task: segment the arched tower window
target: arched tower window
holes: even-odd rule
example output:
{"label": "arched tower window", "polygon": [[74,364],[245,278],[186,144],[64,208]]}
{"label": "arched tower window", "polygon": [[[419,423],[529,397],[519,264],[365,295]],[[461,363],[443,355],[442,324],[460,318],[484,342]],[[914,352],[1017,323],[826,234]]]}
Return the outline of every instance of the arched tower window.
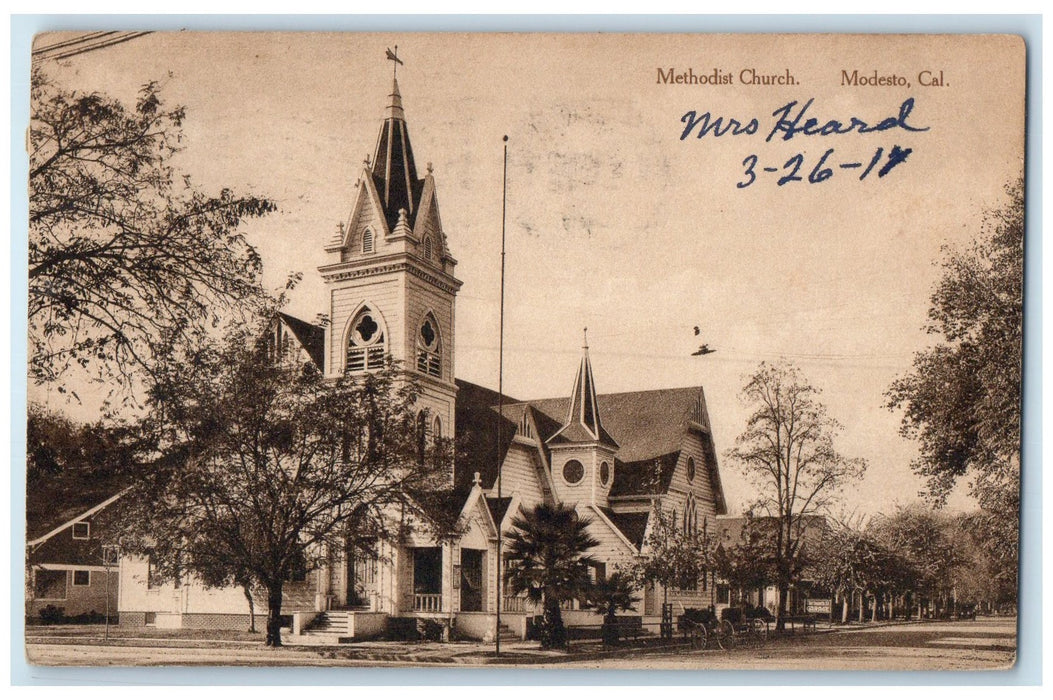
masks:
{"label": "arched tower window", "polygon": [[425,412],[421,411],[417,417],[416,431],[417,447],[417,454],[419,463],[423,465],[425,461],[427,448],[427,417]]}
{"label": "arched tower window", "polygon": [[429,312],[424,318],[418,330],[417,339],[417,371],[436,377],[441,377],[441,344],[438,331],[438,325],[433,315]]}
{"label": "arched tower window", "polygon": [[365,307],[361,310],[352,323],[347,343],[345,372],[358,372],[378,369],[383,366],[385,351],[385,339],[383,330],[377,321],[375,315],[369,308]]}
{"label": "arched tower window", "polygon": [[374,253],[374,235],[372,230],[367,228],[363,235],[362,242],[362,253]]}
{"label": "arched tower window", "polygon": [[437,442],[441,441],[442,437],[442,427],[440,418],[436,416],[433,422],[432,428],[432,432],[433,440]]}

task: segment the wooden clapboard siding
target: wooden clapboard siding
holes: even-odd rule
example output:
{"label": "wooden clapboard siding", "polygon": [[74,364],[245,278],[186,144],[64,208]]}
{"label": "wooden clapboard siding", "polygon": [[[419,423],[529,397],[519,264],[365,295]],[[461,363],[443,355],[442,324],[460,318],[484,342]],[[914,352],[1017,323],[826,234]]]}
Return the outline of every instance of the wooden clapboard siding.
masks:
{"label": "wooden clapboard siding", "polygon": [[360,307],[365,304],[382,318],[385,328],[388,351],[405,347],[405,330],[401,323],[404,293],[395,274],[365,278],[342,285],[332,290],[329,314],[332,321],[328,340],[329,352],[329,374],[338,374],[343,371],[345,350],[344,346],[349,324]]}
{"label": "wooden clapboard siding", "polygon": [[407,366],[415,368],[417,334],[426,313],[432,312],[436,318],[441,344],[441,379],[446,382],[453,382],[454,354],[454,304],[452,295],[414,277],[407,277],[406,316],[404,320],[405,328],[403,357],[407,358]]}
{"label": "wooden clapboard siding", "polygon": [[536,458],[536,451],[523,445],[513,443],[510,447],[502,465],[502,494],[506,496],[518,494],[521,500],[521,505],[525,510],[544,500]]}

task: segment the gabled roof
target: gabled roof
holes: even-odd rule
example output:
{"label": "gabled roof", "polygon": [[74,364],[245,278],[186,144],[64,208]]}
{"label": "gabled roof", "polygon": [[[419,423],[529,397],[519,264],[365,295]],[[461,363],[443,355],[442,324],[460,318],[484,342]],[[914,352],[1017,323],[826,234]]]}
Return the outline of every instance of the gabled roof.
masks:
{"label": "gabled roof", "polygon": [[278,316],[290,330],[315,364],[321,371],[324,367],[324,353],[325,331],[323,327],[307,322],[284,313],[279,312]]}
{"label": "gabled roof", "polygon": [[[125,489],[114,495],[86,510],[79,512],[69,519],[59,524],[43,534],[38,536],[31,540],[27,541],[27,548],[32,548],[41,544],[70,527],[75,523],[90,518],[110,505],[119,499],[129,490]],[[30,532],[27,529],[27,538]]]}
{"label": "gabled roof", "polygon": [[601,511],[614,526],[635,546],[638,552],[642,547],[649,517],[651,511],[626,513],[617,513],[609,508],[600,508]]}
{"label": "gabled roof", "polygon": [[[700,387],[680,388],[595,395],[603,414],[602,428],[619,441],[610,496],[643,495],[667,492],[678,459],[685,433],[693,423],[706,427],[704,398]],[[479,471],[484,488],[491,488],[496,480],[497,464],[502,463],[526,411],[530,409],[545,456],[550,456],[548,440],[565,427],[564,421],[572,403],[571,397],[555,398],[524,402],[505,396],[499,446],[497,436],[499,416],[497,410],[498,392],[457,379],[458,390],[456,423],[458,450],[455,479],[459,493],[466,495],[470,490],[474,473]],[[719,475],[714,469],[711,476],[719,513],[724,510]],[[708,434],[704,438],[711,460],[717,459]]]}
{"label": "gabled roof", "polygon": [[[619,442],[618,459],[629,464],[679,451],[685,433],[701,394],[699,386],[597,395],[597,401],[602,406],[604,427]],[[568,414],[569,397],[528,401],[533,408],[558,422]]]}

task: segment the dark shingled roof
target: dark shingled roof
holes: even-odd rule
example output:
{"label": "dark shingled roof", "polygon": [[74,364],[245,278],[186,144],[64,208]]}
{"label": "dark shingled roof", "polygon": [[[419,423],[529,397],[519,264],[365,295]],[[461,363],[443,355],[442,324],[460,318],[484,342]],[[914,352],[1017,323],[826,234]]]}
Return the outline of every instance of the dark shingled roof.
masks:
{"label": "dark shingled roof", "polygon": [[639,551],[642,546],[650,512],[617,513],[608,508],[600,508],[603,513]]}
{"label": "dark shingled roof", "polygon": [[[455,491],[463,500],[471,490],[475,472],[479,472],[483,488],[490,488],[496,479],[498,462],[503,460],[511,444],[517,423],[512,417],[513,411],[507,407],[520,402],[505,396],[505,418],[501,418],[495,409],[500,400],[497,392],[475,384],[457,379],[456,384],[458,388],[455,419],[456,427]],[[501,441],[498,445],[498,423],[501,419]]]}
{"label": "dark shingled roof", "polygon": [[[602,415],[603,427],[619,444],[611,496],[662,493],[667,490],[678,459],[682,440],[701,395],[700,387],[682,388],[598,395],[597,399]],[[458,458],[455,479],[459,493],[465,496],[470,491],[474,473],[479,471],[483,488],[492,488],[496,478],[496,464],[503,460],[518,424],[527,410],[531,409],[544,451],[549,454],[545,441],[563,428],[571,397],[522,402],[506,396],[500,450],[497,442],[498,392],[457,379],[458,389],[456,416]]]}
{"label": "dark shingled roof", "polygon": [[[597,396],[605,430],[619,443],[618,459],[628,464],[646,460],[678,451],[694,406],[702,392],[698,386],[681,388],[607,394]],[[561,426],[567,414],[569,397],[528,401],[536,410],[549,416]]]}
{"label": "dark shingled roof", "polygon": [[486,497],[485,501],[495,524],[499,526],[505,515],[512,500],[511,496],[499,498],[493,497]]}
{"label": "dark shingled roof", "polygon": [[280,317],[307,352],[311,359],[320,370],[324,368],[324,350],[325,328],[307,322],[284,313],[279,313]]}
{"label": "dark shingled roof", "polygon": [[616,460],[614,479],[609,496],[613,497],[644,494],[663,494],[668,490],[679,456],[679,451],[635,462],[626,463]]}

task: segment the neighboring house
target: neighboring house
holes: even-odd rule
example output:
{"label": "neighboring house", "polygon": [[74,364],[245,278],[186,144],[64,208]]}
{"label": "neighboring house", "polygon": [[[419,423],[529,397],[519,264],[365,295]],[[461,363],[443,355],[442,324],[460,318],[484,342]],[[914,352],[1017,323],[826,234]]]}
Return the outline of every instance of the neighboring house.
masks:
{"label": "neighboring house", "polygon": [[[821,515],[808,515],[799,519],[795,531],[801,543],[800,550],[804,565],[798,582],[789,589],[786,609],[789,614],[829,614],[831,610],[831,599],[829,593],[816,586],[815,564],[809,561],[809,551],[816,551],[830,526],[826,517]],[[719,516],[715,522],[714,538],[728,546],[734,546],[744,541],[744,532],[748,526],[755,528],[770,544],[779,520],[771,516],[748,517],[744,516]],[[774,613],[778,605],[778,592],[776,586],[770,585],[744,592],[746,602],[755,607],[764,606]],[[737,595],[725,582],[718,580],[716,584],[716,596],[715,607],[719,610],[729,606]]]}
{"label": "neighboring house", "polygon": [[37,521],[27,523],[27,536],[32,538],[27,543],[27,619],[39,619],[41,610],[49,606],[60,609],[67,618],[84,615],[104,616],[108,609],[111,616],[116,615],[118,608],[118,561],[115,551],[108,553],[105,545],[112,544],[107,537],[107,508],[122,495],[117,494],[69,519],[58,522]]}
{"label": "neighboring house", "polygon": [[[341,551],[330,552],[330,564],[310,573],[286,594],[283,611],[308,617],[322,610],[345,610],[349,637],[391,618],[452,619],[460,635],[488,639],[497,631],[497,533],[507,534],[517,513],[542,501],[574,504],[600,544],[591,554],[601,561],[597,576],[630,564],[641,554],[655,505],[674,511],[678,524],[701,533],[726,509],[703,388],[697,387],[610,394],[598,394],[587,346],[567,397],[523,402],[454,377],[455,299],[461,286],[439,214],[435,180],[430,164],[423,179],[418,176],[397,83],[393,87],[374,155],[366,161],[354,194],[350,217],[326,247],[332,261],[319,269],[327,291],[323,311],[331,321],[325,329],[283,314],[273,328],[276,357],[314,363],[329,377],[375,370],[389,354],[420,382],[420,425],[431,437],[453,436],[459,449],[453,477],[466,531],[456,542],[438,542],[423,528],[411,527],[402,541],[381,543],[377,559],[354,558]],[[148,561],[127,559],[121,564],[121,624],[239,626],[247,622],[247,604],[239,589],[208,590],[189,582],[152,585]],[[714,603],[715,592],[711,577],[692,590],[670,592],[670,600],[692,608]],[[501,620],[522,635],[530,607],[523,598],[503,597]],[[637,613],[658,616],[662,591],[643,590]],[[567,623],[597,622],[595,613],[569,610]]]}

